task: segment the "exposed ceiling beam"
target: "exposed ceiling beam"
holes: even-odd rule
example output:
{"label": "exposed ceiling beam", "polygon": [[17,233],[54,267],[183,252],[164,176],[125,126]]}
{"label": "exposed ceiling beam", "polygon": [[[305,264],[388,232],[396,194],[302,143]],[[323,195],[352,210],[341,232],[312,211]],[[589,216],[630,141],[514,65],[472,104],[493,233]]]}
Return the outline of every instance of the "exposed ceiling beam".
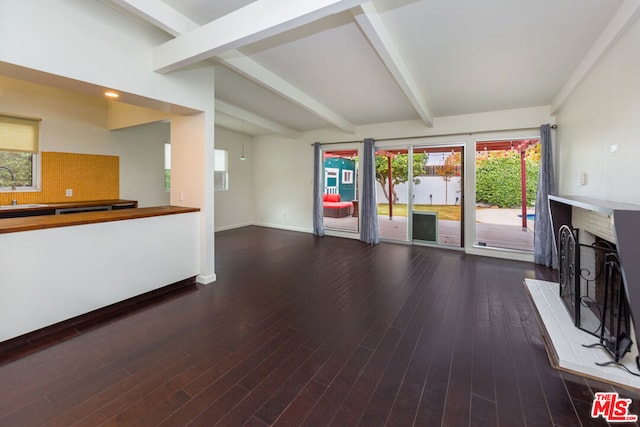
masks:
{"label": "exposed ceiling beam", "polygon": [[567,99],[571,94],[597,64],[613,45],[640,15],[640,0],[625,0],[620,6],[612,18],[599,37],[573,72],[568,80],[564,85],[551,103],[550,114],[556,114]]}
{"label": "exposed ceiling beam", "polygon": [[189,32],[196,29],[200,26],[162,1],[152,0],[111,0],[111,2],[117,5],[174,36]]}
{"label": "exposed ceiling beam", "polygon": [[[125,9],[144,20],[151,23],[156,26],[173,35],[178,36],[199,27],[196,23],[164,3],[156,0],[110,0],[114,3]],[[249,112],[222,101],[216,100],[216,110],[262,128],[288,137],[295,138],[299,136],[300,132],[291,129],[285,126],[265,118]]]}
{"label": "exposed ceiling beam", "polygon": [[424,97],[418,87],[411,73],[405,63],[373,3],[365,3],[360,6],[362,13],[354,13],[355,18],[359,26],[374,48],[418,114],[428,127],[433,127],[433,118]]}
{"label": "exposed ceiling beam", "polygon": [[215,100],[215,110],[270,131],[292,138],[298,138],[301,134],[301,133],[280,124],[257,115],[220,100]]}
{"label": "exposed ceiling beam", "polygon": [[355,126],[347,120],[290,83],[261,65],[237,51],[232,51],[218,56],[218,61],[239,73],[274,92],[287,99],[304,109],[318,116],[324,120],[340,129],[351,133],[355,133]]}
{"label": "exposed ceiling beam", "polygon": [[178,36],[174,39],[156,47],[153,51],[153,64],[155,70],[161,72],[169,72],[218,55],[225,52],[312,22],[324,17],[344,11],[368,0],[258,0],[196,29]]}

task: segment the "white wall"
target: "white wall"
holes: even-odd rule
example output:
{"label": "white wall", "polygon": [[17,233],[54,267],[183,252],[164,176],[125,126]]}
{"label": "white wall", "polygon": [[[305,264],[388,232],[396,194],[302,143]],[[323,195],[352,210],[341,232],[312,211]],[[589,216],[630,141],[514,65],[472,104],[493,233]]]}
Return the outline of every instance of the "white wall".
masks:
{"label": "white wall", "polygon": [[[222,127],[216,127],[216,149],[226,149],[228,153],[228,162],[229,186],[228,190],[219,190],[215,192],[215,227],[216,231],[236,228],[253,224],[254,200],[254,175],[253,166],[257,160],[253,154],[253,145],[251,137]],[[243,144],[245,160],[241,160]]]}
{"label": "white wall", "polygon": [[254,215],[255,223],[259,225],[308,232],[312,231],[313,171],[313,150],[309,139],[302,138],[294,140],[283,137],[273,137],[269,138],[256,138],[253,149],[254,189],[255,211]]}
{"label": "white wall", "polygon": [[213,67],[193,67],[187,70],[164,74],[153,72],[150,53],[154,47],[172,38],[162,31],[145,24],[121,11],[109,6],[108,2],[78,0],[21,0],[0,2],[0,16],[4,17],[0,26],[0,38],[2,45],[0,52],[0,61],[108,88],[203,111],[213,108]]}
{"label": "white wall", "polygon": [[[640,204],[640,190],[637,185],[640,180],[640,168],[637,163],[640,158],[640,77],[640,57],[638,50],[640,43],[640,22],[636,22],[620,39],[570,96],[557,114],[557,178],[559,193],[569,195],[581,195],[627,203]],[[581,173],[586,173],[586,186],[577,185],[576,176]],[[613,143],[619,146],[619,152],[611,153],[610,147]]]}
{"label": "white wall", "polygon": [[170,140],[170,123],[166,122],[143,125],[111,132],[119,147],[120,155],[120,198],[138,200],[139,207],[161,206],[170,204],[170,193],[164,189],[164,169],[165,165],[164,152],[164,143]]}

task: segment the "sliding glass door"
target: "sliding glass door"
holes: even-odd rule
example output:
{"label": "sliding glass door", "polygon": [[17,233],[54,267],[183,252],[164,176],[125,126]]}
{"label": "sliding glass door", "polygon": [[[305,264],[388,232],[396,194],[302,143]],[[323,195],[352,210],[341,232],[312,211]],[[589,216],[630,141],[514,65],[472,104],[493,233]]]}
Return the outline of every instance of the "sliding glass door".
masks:
{"label": "sliding glass door", "polygon": [[417,243],[428,243],[461,248],[464,244],[463,231],[464,169],[463,164],[464,150],[462,145],[433,146],[425,146],[413,147],[413,157],[420,159],[424,166],[421,174],[412,176],[411,215],[411,240]]}
{"label": "sliding glass door", "polygon": [[[409,240],[408,227],[409,196],[410,190],[408,181],[411,172],[409,167],[411,163],[409,150],[406,146],[398,148],[377,149],[375,154],[376,168],[378,215],[379,230],[381,239],[405,242]],[[423,166],[419,159],[414,158],[414,167],[421,170]]]}
{"label": "sliding glass door", "polygon": [[539,137],[480,141],[476,142],[476,159],[475,163],[476,173],[475,246],[515,250],[533,252],[534,219],[536,208],[545,208],[534,206],[536,196],[540,158],[540,150]]}
{"label": "sliding glass door", "polygon": [[325,229],[358,233],[359,229],[358,204],[358,154],[357,148],[352,150],[323,150],[322,168],[323,174],[323,225]]}
{"label": "sliding glass door", "polygon": [[376,171],[378,208],[380,237],[386,240],[440,245],[454,247],[462,247],[464,242],[462,225],[463,209],[463,144],[447,145],[384,147],[376,150]]}

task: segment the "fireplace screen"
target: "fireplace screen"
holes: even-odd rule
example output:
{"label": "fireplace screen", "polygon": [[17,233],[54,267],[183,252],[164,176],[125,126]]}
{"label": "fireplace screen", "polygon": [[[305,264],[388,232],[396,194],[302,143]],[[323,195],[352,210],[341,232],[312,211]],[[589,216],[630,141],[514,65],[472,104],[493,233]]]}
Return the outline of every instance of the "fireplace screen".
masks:
{"label": "fireplace screen", "polygon": [[606,348],[616,362],[631,348],[630,315],[619,262],[615,245],[605,240],[596,237],[594,242],[589,245],[579,243],[579,230],[563,224],[559,231],[559,281],[560,295],[576,327],[599,338],[599,342],[594,345]]}

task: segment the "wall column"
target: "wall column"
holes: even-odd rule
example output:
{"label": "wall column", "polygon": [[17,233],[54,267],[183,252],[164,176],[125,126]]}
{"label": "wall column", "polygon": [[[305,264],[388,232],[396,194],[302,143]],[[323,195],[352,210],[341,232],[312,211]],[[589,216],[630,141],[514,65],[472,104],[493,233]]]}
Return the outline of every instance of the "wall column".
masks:
{"label": "wall column", "polygon": [[209,284],[216,280],[214,258],[215,254],[214,241],[214,180],[213,176],[214,154],[214,113],[213,108],[209,111],[187,116],[174,116],[171,122],[171,187],[170,204],[178,206],[198,207],[201,211],[201,244],[200,273],[197,277],[198,283]]}

